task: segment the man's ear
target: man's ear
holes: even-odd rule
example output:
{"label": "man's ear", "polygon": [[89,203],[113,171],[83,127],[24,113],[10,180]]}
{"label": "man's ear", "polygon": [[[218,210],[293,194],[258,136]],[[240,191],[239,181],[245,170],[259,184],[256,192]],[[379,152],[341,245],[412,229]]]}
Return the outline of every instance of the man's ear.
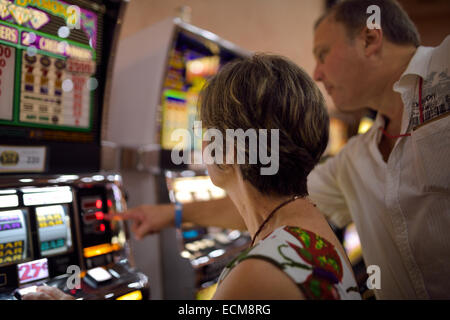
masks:
{"label": "man's ear", "polygon": [[369,29],[368,27],[364,27],[360,35],[363,41],[364,45],[364,52],[366,57],[369,57],[375,54],[379,54],[381,50],[383,43],[383,33],[381,28],[379,28]]}

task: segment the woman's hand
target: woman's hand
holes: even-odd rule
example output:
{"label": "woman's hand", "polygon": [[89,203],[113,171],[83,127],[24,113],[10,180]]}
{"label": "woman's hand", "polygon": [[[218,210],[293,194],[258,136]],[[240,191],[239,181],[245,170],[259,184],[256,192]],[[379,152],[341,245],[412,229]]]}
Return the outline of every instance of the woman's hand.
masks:
{"label": "woman's hand", "polygon": [[29,293],[23,296],[21,300],[76,300],[73,296],[66,294],[62,291],[59,289],[53,287],[47,286],[38,286],[35,293]]}
{"label": "woman's hand", "polygon": [[127,220],[132,220],[131,229],[134,234],[136,239],[140,240],[146,235],[160,232],[164,228],[168,227],[174,223],[174,204],[165,204],[163,205],[143,205],[130,209],[126,212],[114,215],[113,219],[117,218]]}

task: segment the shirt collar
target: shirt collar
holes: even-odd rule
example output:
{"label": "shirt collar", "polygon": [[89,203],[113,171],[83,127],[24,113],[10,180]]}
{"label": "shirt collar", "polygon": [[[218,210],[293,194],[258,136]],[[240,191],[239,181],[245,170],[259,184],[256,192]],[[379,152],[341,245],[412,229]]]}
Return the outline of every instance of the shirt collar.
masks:
{"label": "shirt collar", "polygon": [[[429,71],[429,67],[433,53],[434,47],[429,47],[419,46],[410,61],[406,69],[401,76],[397,82],[393,85],[393,90],[403,95],[405,93],[410,92],[410,90],[416,83],[418,76],[425,80]],[[410,121],[411,107],[410,103],[405,103],[402,96],[402,98],[404,105],[404,109],[402,117],[401,128],[401,134],[405,134],[408,129],[409,123]],[[384,120],[383,125],[384,127]]]}
{"label": "shirt collar", "polygon": [[426,78],[432,54],[434,47],[429,47],[419,46],[416,51],[409,63],[408,66],[401,76],[399,80],[395,83],[393,89],[398,92],[401,87],[402,87],[404,83],[404,79],[412,75],[419,76],[424,79]]}

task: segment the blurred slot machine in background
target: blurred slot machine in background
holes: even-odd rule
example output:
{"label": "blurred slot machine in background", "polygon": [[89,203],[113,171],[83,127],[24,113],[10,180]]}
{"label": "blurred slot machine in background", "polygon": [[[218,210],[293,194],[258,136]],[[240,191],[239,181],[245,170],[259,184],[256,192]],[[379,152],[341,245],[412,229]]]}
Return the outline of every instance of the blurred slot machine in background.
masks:
{"label": "blurred slot machine in background", "polygon": [[38,285],[54,286],[79,299],[146,299],[149,295],[148,277],[133,267],[126,222],[106,218],[111,213],[124,211],[126,207],[121,177],[116,173],[100,172],[100,162],[103,115],[107,110],[106,94],[114,49],[119,28],[118,23],[125,9],[124,2],[119,0],[71,1],[20,1],[0,0],[0,267],[0,299],[16,299],[28,292],[33,292]]}
{"label": "blurred slot machine in background", "polygon": [[[120,175],[97,175],[93,176],[84,175],[35,177],[31,181],[13,176],[3,178],[0,184],[0,272],[0,299],[12,299],[16,288],[22,294],[32,291],[39,285],[54,286],[79,299],[115,299],[133,292],[142,298],[147,295],[147,277],[133,269],[129,263],[129,249],[124,221],[118,220],[108,220],[104,217],[111,212],[121,212],[125,203],[122,195]],[[70,266],[79,268],[81,280],[76,286],[71,278]]]}
{"label": "blurred slot machine in background", "polygon": [[[197,131],[195,124],[197,119],[199,93],[210,77],[214,76],[224,64],[240,56],[236,52],[221,49],[219,42],[210,41],[202,37],[207,31],[192,28],[194,33],[181,29],[176,35],[173,47],[170,51],[161,100],[161,114],[159,126],[161,149],[165,155],[174,150],[190,154],[191,164],[175,167],[172,160],[165,156],[161,164],[165,174],[167,189],[162,191],[161,202],[167,201],[167,192],[172,203],[178,202],[182,203],[222,198],[226,196],[224,190],[214,186],[205,170],[201,170],[202,166],[196,159],[201,159],[202,143],[202,130]],[[236,230],[225,230],[218,228],[206,228],[184,223],[179,230],[164,230],[161,236],[164,290],[167,299],[209,299],[214,294],[217,280],[223,268],[232,258],[249,244],[249,236]],[[188,134],[188,139],[177,140],[173,138],[177,129],[184,129]]]}
{"label": "blurred slot machine in background", "polygon": [[[197,118],[199,93],[209,78],[217,73],[223,65],[237,58],[249,56],[248,52],[210,32],[187,23],[178,18],[170,18],[149,27],[121,41],[118,49],[109,120],[110,127],[108,140],[121,147],[120,169],[130,195],[129,206],[136,206],[141,204],[200,201],[225,196],[224,191],[213,186],[202,163],[202,129],[195,125]],[[137,265],[148,269],[149,274],[159,273],[162,280],[160,285],[161,299],[208,299],[214,291],[214,285],[224,265],[242,244],[248,244],[248,235],[237,231],[208,228],[183,224],[180,230],[171,228],[135,244]],[[173,151],[184,159],[190,159],[189,163],[173,161]],[[178,134],[181,128],[184,134],[184,140]],[[123,104],[130,107],[126,110],[122,109]]]}
{"label": "blurred slot machine in background", "polygon": [[[184,296],[193,299],[206,300],[211,298],[215,292],[217,280],[223,268],[240,252],[249,246],[250,238],[248,232],[211,227],[205,227],[186,222],[182,224],[180,228],[175,230],[164,230],[163,235],[163,263],[165,267],[165,289],[166,294],[175,298]],[[166,171],[166,179],[171,202],[187,203],[195,201],[205,201],[224,198],[226,194],[224,190],[214,185],[206,172],[186,170],[187,171]],[[176,238],[176,243],[172,240]]]}

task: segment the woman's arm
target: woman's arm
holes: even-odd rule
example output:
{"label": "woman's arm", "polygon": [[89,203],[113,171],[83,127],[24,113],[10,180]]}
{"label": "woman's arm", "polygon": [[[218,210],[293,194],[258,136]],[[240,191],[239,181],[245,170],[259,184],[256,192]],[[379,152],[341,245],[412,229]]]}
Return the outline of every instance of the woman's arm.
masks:
{"label": "woman's arm", "polygon": [[229,197],[224,197],[226,198],[216,200],[195,202],[185,204],[183,207],[183,221],[190,222],[204,226],[214,226],[231,229],[246,230],[246,227],[242,218],[235,206]]}
{"label": "woman's arm", "polygon": [[[243,220],[231,200],[227,197],[223,199],[195,202],[184,204],[183,209],[183,222],[190,222],[204,226],[214,226],[232,229],[246,230]],[[158,205],[143,205],[130,209],[123,213],[114,216],[123,219],[132,220],[131,229],[137,238],[140,239],[145,236],[152,233],[159,232],[164,228],[174,225],[175,217],[175,209],[173,204],[162,204]]]}
{"label": "woman's arm", "polygon": [[284,272],[269,262],[261,259],[254,259],[250,258],[243,261],[233,268],[229,274],[218,287],[213,299],[218,300],[305,300],[304,296],[292,279]]}

